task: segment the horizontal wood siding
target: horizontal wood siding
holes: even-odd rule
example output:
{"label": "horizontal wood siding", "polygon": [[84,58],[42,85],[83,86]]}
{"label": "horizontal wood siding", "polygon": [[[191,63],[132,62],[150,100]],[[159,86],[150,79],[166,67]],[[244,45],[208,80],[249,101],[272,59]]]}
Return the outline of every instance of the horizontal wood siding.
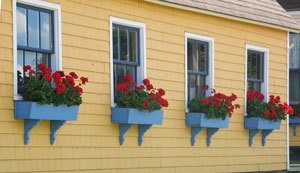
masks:
{"label": "horizontal wood siding", "polygon": [[[89,77],[89,83],[85,87],[83,97],[84,102],[80,107],[78,121],[68,122],[58,132],[56,142],[52,147],[49,143],[49,121],[43,121],[31,131],[31,138],[27,146],[23,146],[23,120],[15,120],[13,113],[14,106],[13,95],[13,59],[12,0],[2,0],[0,24],[0,172],[57,172],[123,173],[127,172],[136,173],[141,172],[145,173],[160,172],[168,173],[217,172],[235,172],[281,170],[286,169],[286,122],[282,121],[281,129],[275,131],[267,137],[267,142],[264,148],[261,144],[262,134],[255,136],[253,146],[248,147],[249,131],[244,129],[245,52],[246,43],[266,47],[270,49],[269,72],[269,93],[279,95],[285,101],[287,84],[286,73],[286,50],[287,32],[240,22],[157,5],[138,0],[50,0],[61,5],[62,13],[62,35],[63,69],[67,72],[75,71],[81,75]],[[137,126],[127,132],[124,146],[119,146],[119,130],[117,125],[111,123],[110,92],[110,41],[109,20],[111,16],[142,22],[146,24],[147,63],[147,77],[152,81],[154,85],[166,89],[166,97],[169,101],[169,108],[165,109],[163,126],[155,125],[145,134],[145,140],[142,146],[138,148],[137,133]],[[241,104],[241,109],[236,111],[230,120],[229,129],[222,129],[213,136],[211,147],[206,147],[206,130],[200,133],[193,148],[190,143],[190,134],[191,129],[185,126],[185,66],[184,62],[185,38],[185,31],[215,38],[215,89],[226,94],[236,93],[238,96],[237,103]]]}

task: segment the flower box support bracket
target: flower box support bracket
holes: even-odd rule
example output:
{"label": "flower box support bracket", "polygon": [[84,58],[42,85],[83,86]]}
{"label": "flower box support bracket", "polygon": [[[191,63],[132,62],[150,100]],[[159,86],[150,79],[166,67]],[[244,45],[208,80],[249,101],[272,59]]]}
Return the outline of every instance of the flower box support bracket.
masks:
{"label": "flower box support bracket", "polygon": [[266,137],[270,134],[271,134],[273,130],[262,130],[262,145],[265,146],[266,141]]}
{"label": "flower box support bracket", "polygon": [[30,133],[31,129],[32,129],[39,124],[41,120],[39,119],[24,119],[24,144],[27,145],[30,139]]}
{"label": "flower box support bracket", "polygon": [[196,137],[203,129],[203,127],[191,127],[191,145],[194,146],[196,141]]}
{"label": "flower box support bracket", "polygon": [[50,141],[51,145],[53,145],[56,139],[56,131],[63,126],[63,125],[67,122],[63,120],[51,120],[50,123]]}
{"label": "flower box support bracket", "polygon": [[134,125],[132,124],[120,124],[119,126],[120,140],[120,145],[122,145],[124,143],[125,139],[125,133]]}
{"label": "flower box support bracket", "polygon": [[293,124],[295,123],[291,124],[293,129],[293,136],[296,136],[296,130],[297,132],[296,128],[297,124]]}
{"label": "flower box support bracket", "polygon": [[220,129],[218,128],[207,128],[207,146],[210,146],[211,142],[211,137]]}
{"label": "flower box support bracket", "polygon": [[271,134],[273,130],[265,130],[253,129],[249,129],[249,146],[252,146],[253,142],[253,140],[254,136],[258,134],[260,130],[261,132],[262,130],[262,146],[265,146],[266,142],[266,137],[270,134]]}
{"label": "flower box support bracket", "polygon": [[[191,145],[194,146],[196,141],[196,136],[206,127],[191,127]],[[211,143],[211,137],[220,129],[218,128],[207,128],[207,146],[209,147]]]}
{"label": "flower box support bracket", "polygon": [[250,129],[249,132],[249,146],[252,146],[253,142],[253,139],[255,135],[259,133],[260,130],[255,129],[253,130]]}
{"label": "flower box support bracket", "polygon": [[138,142],[139,146],[141,146],[144,140],[144,135],[147,130],[151,128],[152,125],[141,125],[143,124],[139,125],[138,130],[138,136],[139,134],[138,138]]}

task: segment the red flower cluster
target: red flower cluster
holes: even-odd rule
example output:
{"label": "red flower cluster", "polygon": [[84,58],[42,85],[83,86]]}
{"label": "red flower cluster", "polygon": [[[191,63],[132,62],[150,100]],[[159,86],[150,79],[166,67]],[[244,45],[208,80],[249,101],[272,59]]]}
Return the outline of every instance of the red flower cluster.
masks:
{"label": "red flower cluster", "polygon": [[[37,65],[39,71],[38,76],[39,77],[40,77],[46,81],[51,82],[52,80],[55,85],[55,88],[54,88],[57,94],[61,94],[68,90],[72,88],[76,88],[75,89],[79,95],[83,93],[83,89],[79,86],[81,86],[81,83],[80,83],[76,86],[74,79],[78,79],[78,75],[74,72],[70,72],[69,75],[65,75],[63,71],[58,71],[54,72],[51,76],[52,70],[52,69],[47,67],[45,64],[42,63]],[[31,76],[36,73],[31,67],[30,65],[24,65],[23,68],[25,72],[28,71],[29,71],[29,76]],[[88,78],[83,77],[79,78],[81,79],[82,84],[85,84],[87,81],[88,83]]]}
{"label": "red flower cluster", "polygon": [[264,95],[259,92],[252,91],[248,90],[250,91],[247,91],[247,99],[251,101],[252,102],[256,101],[254,100],[263,101],[264,99]]}
{"label": "red flower cluster", "polygon": [[294,114],[294,109],[285,102],[281,104],[280,97],[278,96],[271,95],[269,98],[269,102],[267,103],[263,102],[264,99],[264,95],[258,92],[252,91],[248,91],[247,94],[247,116],[259,116],[259,114],[261,114],[263,118],[276,120],[279,119],[285,119],[286,114]]}
{"label": "red flower cluster", "polygon": [[[123,77],[123,82],[117,85],[117,90],[121,92],[121,98],[118,99],[118,105],[122,105],[124,107],[128,106],[137,105],[138,106],[133,108],[137,108],[149,110],[154,110],[161,109],[161,107],[168,107],[169,104],[167,100],[162,97],[165,95],[165,90],[161,89],[155,89],[152,84],[151,84],[149,79],[145,79],[143,80],[143,84],[139,86],[138,87],[135,81],[134,83],[132,76],[128,75],[127,75]],[[123,98],[125,101],[126,99],[126,103],[121,103]],[[142,99],[142,103],[137,103],[135,102],[140,102]],[[130,101],[135,103],[132,103],[128,105]],[[124,98],[126,97],[127,99]]]}
{"label": "red flower cluster", "polygon": [[[214,95],[212,96],[206,97],[208,98],[203,98],[201,101],[204,106],[209,105],[209,104],[213,105],[213,107],[217,109],[221,107],[222,103],[225,104],[226,104],[228,115],[229,113],[229,117],[231,117],[233,112],[234,112],[234,109],[240,108],[240,105],[238,104],[236,104],[233,105],[233,103],[231,103],[237,99],[237,96],[233,93],[232,92],[231,96],[226,96],[225,94],[221,93],[214,93]],[[215,92],[215,90],[212,91]]]}
{"label": "red flower cluster", "polygon": [[[284,115],[289,114],[291,115],[294,114],[294,109],[285,102],[282,104],[281,105],[280,97],[278,96],[271,95],[268,104],[269,109],[266,109],[264,114],[264,118],[269,118],[271,116],[273,118],[277,118],[278,114]],[[277,108],[277,112],[276,110]]]}

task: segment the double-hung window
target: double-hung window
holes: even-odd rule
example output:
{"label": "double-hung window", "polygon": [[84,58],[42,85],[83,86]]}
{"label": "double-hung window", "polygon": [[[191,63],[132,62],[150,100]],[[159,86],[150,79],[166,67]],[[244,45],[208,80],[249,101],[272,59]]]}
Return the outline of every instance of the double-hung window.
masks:
{"label": "double-hung window", "polygon": [[265,95],[265,100],[269,99],[268,98],[268,62],[269,50],[268,48],[252,45],[247,44],[246,47],[246,68],[245,93],[245,106],[246,104],[246,94],[248,90],[259,92]]}
{"label": "double-hung window", "polygon": [[36,1],[24,0],[20,1],[16,0],[14,3],[14,50],[15,78],[14,76],[15,84],[15,88],[14,90],[16,99],[19,99],[19,94],[22,94],[24,79],[26,75],[23,70],[23,65],[30,65],[33,69],[33,70],[37,71],[37,64],[43,63],[50,67],[54,69],[52,70],[57,70],[61,68],[61,49],[60,34],[61,30],[60,25],[60,5],[47,2],[43,1]]}
{"label": "double-hung window", "polygon": [[51,54],[54,53],[53,36],[53,11],[45,9],[35,7],[18,3],[17,6],[17,59],[18,69],[17,73],[18,83],[18,93],[22,92],[22,88],[23,80],[25,75],[22,68],[24,64],[32,66],[35,71],[38,64],[43,63],[50,67],[51,61]]}
{"label": "double-hung window", "polygon": [[201,88],[203,85],[207,85],[211,88],[213,88],[214,82],[213,83],[214,73],[214,38],[195,34],[191,33],[185,33],[185,45],[186,43],[185,52],[185,58],[186,74],[185,72],[186,80],[185,90],[186,102],[186,111],[189,112],[187,107],[189,102],[194,98],[201,96],[205,96],[211,94],[209,90],[207,91],[202,91]]}
{"label": "double-hung window", "polygon": [[118,92],[116,88],[118,84],[123,82],[123,77],[126,75],[131,75],[135,83],[140,83],[145,76],[145,70],[144,66],[145,60],[145,39],[144,41],[145,25],[142,23],[136,22],[118,18],[111,17],[111,61],[112,77],[111,75],[112,91],[112,106],[114,106],[114,103],[117,97]]}
{"label": "double-hung window", "polygon": [[290,33],[289,36],[290,43],[289,62],[289,101],[291,105],[298,105],[300,102],[300,35],[295,33]]}
{"label": "double-hung window", "polygon": [[[123,77],[126,75],[130,75],[133,77],[134,81],[137,81],[137,66],[138,68],[140,62],[139,61],[140,57],[139,56],[139,46],[138,42],[139,38],[139,29],[131,27],[114,24],[113,25],[113,58],[114,84],[115,88],[118,84],[123,82]],[[117,92],[115,89],[114,91],[115,96],[117,96]]]}
{"label": "double-hung window", "polygon": [[258,92],[261,92],[261,88],[262,84],[264,81],[263,77],[264,75],[263,70],[264,58],[264,54],[265,53],[251,50],[248,50],[247,53],[247,79],[248,83],[247,85],[247,89],[250,90]]}
{"label": "double-hung window", "polygon": [[208,43],[206,42],[201,41],[197,40],[189,39],[187,41],[187,46],[188,72],[187,70],[188,76],[188,101],[189,101],[194,98],[197,97],[205,95],[205,94],[202,90],[201,92],[201,87],[202,85],[206,85],[206,79],[209,73],[208,72],[208,59],[209,55],[208,50]]}

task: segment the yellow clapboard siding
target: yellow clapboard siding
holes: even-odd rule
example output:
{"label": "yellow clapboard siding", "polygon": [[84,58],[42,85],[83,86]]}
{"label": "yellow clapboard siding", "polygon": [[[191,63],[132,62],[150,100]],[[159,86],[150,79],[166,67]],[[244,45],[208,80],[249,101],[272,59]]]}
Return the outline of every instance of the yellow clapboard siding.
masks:
{"label": "yellow clapboard siding", "polygon": [[[68,73],[75,70],[80,76],[89,76],[89,82],[84,88],[83,103],[80,107],[77,121],[68,121],[57,133],[57,140],[53,146],[49,145],[50,121],[43,121],[31,131],[31,139],[27,146],[23,145],[24,131],[24,120],[14,120],[13,79],[12,0],[2,0],[2,8],[0,20],[0,148],[0,172],[56,172],[128,173],[151,172],[163,173],[210,172],[238,172],[282,170],[286,169],[286,121],[282,121],[281,129],[273,131],[267,138],[266,146],[261,146],[261,132],[254,137],[253,147],[249,147],[249,130],[244,129],[245,65],[245,44],[251,44],[269,48],[269,94],[275,94],[286,100],[286,81],[286,50],[287,32],[237,21],[157,5],[140,0],[118,0],[104,1],[92,0],[88,1],[76,0],[47,0],[61,5],[62,15],[62,41],[63,69]],[[164,109],[164,121],[162,125],[155,125],[145,134],[143,146],[138,147],[138,128],[136,124],[126,133],[124,146],[119,146],[119,125],[111,123],[110,56],[110,39],[109,16],[118,17],[145,23],[146,27],[146,50],[147,76],[156,88],[165,88],[170,107]],[[214,82],[216,91],[228,94],[234,93],[238,94],[237,104],[241,104],[241,108],[235,112],[230,120],[228,129],[222,129],[212,137],[211,147],[206,147],[206,136],[207,130],[203,130],[197,137],[195,147],[191,146],[190,142],[191,128],[185,126],[185,40],[185,32],[193,33],[214,38],[215,43]],[[290,129],[291,146],[299,145],[300,138],[292,135],[292,130]]]}

